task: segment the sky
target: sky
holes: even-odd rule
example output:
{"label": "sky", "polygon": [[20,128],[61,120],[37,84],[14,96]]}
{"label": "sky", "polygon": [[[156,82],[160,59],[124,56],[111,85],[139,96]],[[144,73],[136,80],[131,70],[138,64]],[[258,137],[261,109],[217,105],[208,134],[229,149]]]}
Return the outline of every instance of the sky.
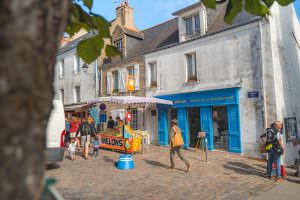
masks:
{"label": "sky", "polygon": [[[139,30],[143,30],[173,18],[172,13],[176,11],[192,4],[198,0],[129,0],[130,6],[134,8],[134,18],[136,26]],[[114,19],[116,14],[115,13],[115,9],[117,5],[119,5],[122,0],[94,0],[94,4],[92,10],[92,11],[105,17],[109,21]],[[298,16],[298,19],[300,19],[300,0],[297,0],[293,3]]]}

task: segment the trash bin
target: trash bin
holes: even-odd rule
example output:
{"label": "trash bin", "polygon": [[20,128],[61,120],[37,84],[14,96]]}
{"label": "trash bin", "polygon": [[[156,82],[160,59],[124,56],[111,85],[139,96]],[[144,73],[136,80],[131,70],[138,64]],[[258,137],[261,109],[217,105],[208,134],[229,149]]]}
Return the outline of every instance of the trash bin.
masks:
{"label": "trash bin", "polygon": [[134,163],[132,157],[132,155],[128,154],[129,155],[125,154],[121,154],[123,155],[120,155],[117,165],[117,168],[121,170],[129,170],[134,168]]}

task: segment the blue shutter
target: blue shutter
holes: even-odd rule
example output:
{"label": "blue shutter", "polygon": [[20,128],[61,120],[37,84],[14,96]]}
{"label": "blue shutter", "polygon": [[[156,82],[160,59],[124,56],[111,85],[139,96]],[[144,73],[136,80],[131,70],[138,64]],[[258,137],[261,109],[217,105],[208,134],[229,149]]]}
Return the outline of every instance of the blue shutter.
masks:
{"label": "blue shutter", "polygon": [[168,140],[169,136],[168,135],[167,118],[167,109],[159,109],[158,112],[158,144],[163,146],[167,146],[169,144]]}
{"label": "blue shutter", "polygon": [[187,110],[184,108],[179,108],[178,110],[177,108],[178,123],[179,127],[181,130],[182,135],[184,142],[184,148],[188,148],[189,146],[189,128],[188,121]]}
{"label": "blue shutter", "polygon": [[201,107],[200,110],[201,129],[201,131],[206,131],[206,137],[208,140],[208,149],[210,150],[214,149],[213,144],[212,124],[212,114],[211,107]]}
{"label": "blue shutter", "polygon": [[232,105],[227,107],[228,117],[228,147],[230,152],[241,153],[241,143],[239,119],[239,114],[238,105]]}

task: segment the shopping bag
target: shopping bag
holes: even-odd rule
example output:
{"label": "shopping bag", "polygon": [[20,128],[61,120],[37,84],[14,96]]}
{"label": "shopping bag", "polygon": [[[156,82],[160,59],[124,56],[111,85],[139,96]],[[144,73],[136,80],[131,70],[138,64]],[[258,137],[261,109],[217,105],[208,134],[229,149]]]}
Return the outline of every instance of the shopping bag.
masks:
{"label": "shopping bag", "polygon": [[173,147],[178,147],[183,145],[184,143],[181,133],[180,129],[179,128],[175,128],[175,132],[173,144]]}

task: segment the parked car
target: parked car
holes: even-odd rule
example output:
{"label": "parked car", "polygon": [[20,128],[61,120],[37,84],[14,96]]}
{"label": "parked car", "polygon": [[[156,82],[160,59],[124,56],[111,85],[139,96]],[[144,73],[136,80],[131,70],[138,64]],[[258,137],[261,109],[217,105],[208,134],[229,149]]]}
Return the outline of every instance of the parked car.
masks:
{"label": "parked car", "polygon": [[63,104],[61,100],[53,100],[53,108],[50,115],[47,127],[46,134],[47,132],[46,138],[47,136],[47,162],[50,163],[56,163],[63,160],[64,154],[64,145],[65,125],[65,120],[64,109]]}

